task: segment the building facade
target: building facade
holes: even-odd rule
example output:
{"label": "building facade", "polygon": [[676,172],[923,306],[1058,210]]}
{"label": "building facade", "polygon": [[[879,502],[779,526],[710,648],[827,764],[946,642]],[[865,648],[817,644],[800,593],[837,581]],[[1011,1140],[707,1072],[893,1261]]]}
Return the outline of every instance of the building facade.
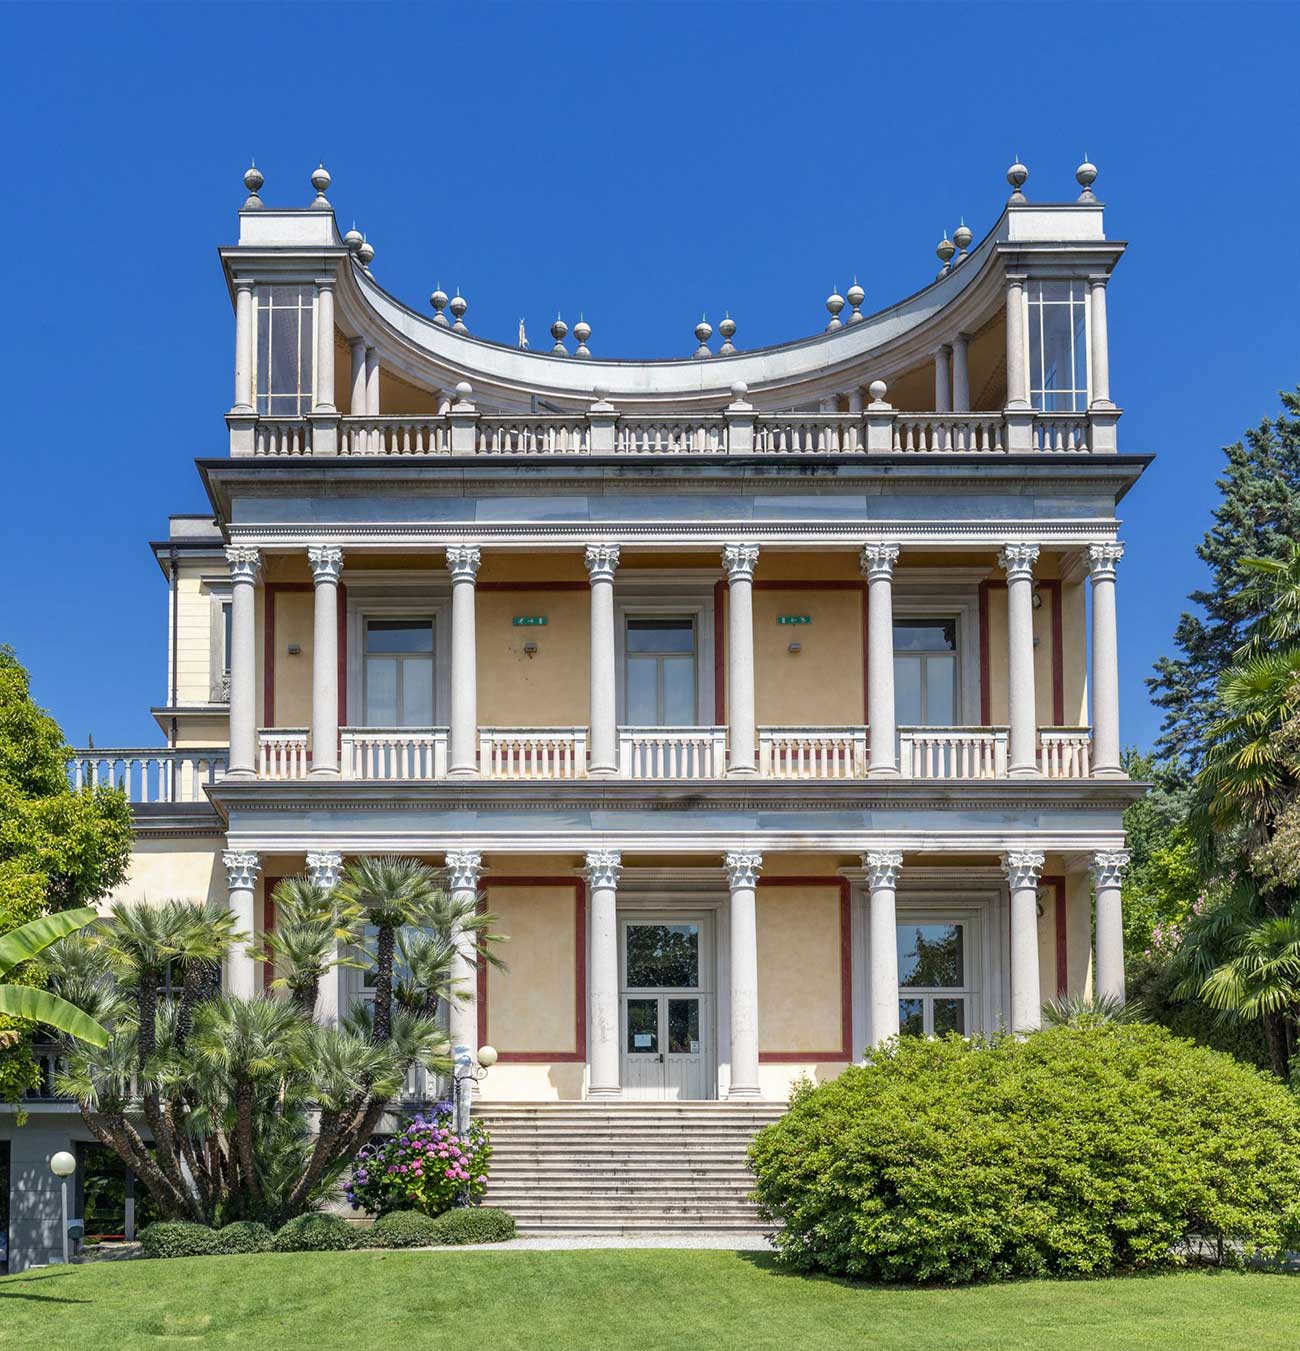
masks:
{"label": "building facade", "polygon": [[[1030,203],[1017,165],[1006,209],[978,245],[964,228],[939,247],[943,270],[923,291],[868,314],[862,287],[829,299],[826,331],[757,352],[737,349],[730,319],[681,360],[619,361],[591,355],[589,326],[555,324],[551,351],[497,345],[468,331],[466,301],[434,292],[430,318],[381,288],[367,241],[339,230],[318,169],[315,202],[294,210],[264,206],[254,169],[236,243],[220,251],[234,314],[234,384],[226,454],[197,461],[211,511],[177,518],[153,549],[166,584],[168,697],[154,710],[166,747],[78,752],[74,781],[125,783],[136,805],[137,841],[125,897],[224,897],[250,935],[274,923],[275,881],[304,871],[326,881],[361,853],[414,854],[446,869],[450,888],[482,894],[508,937],[507,970],[466,971],[452,1038],[500,1051],[482,1092],[498,1099],[783,1099],[796,1076],[832,1077],[873,1043],[900,1034],[1033,1029],[1045,1000],[1063,992],[1123,996],[1121,814],[1140,792],[1121,767],[1116,663],[1117,506],[1149,458],[1119,452],[1108,365],[1107,289],[1124,245],[1107,239],[1088,164],[1077,201]],[[341,970],[325,996],[325,1017],[366,994],[364,972]],[[239,951],[225,975],[233,991],[261,989],[264,970]]]}

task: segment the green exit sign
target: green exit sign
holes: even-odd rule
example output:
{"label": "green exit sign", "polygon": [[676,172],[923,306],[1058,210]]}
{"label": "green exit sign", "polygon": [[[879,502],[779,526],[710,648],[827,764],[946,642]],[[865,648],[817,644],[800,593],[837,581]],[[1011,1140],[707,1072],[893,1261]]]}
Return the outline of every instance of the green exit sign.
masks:
{"label": "green exit sign", "polygon": [[778,624],[783,625],[806,625],[811,623],[811,615],[782,615],[778,617]]}
{"label": "green exit sign", "polygon": [[515,616],[512,620],[513,626],[520,627],[546,626],[547,622],[547,616]]}

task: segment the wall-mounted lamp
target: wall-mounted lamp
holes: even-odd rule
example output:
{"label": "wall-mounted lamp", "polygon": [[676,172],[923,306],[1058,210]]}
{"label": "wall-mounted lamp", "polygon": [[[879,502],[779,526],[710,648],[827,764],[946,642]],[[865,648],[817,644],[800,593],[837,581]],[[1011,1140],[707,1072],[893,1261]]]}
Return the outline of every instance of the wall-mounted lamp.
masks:
{"label": "wall-mounted lamp", "polygon": [[792,642],[788,644],[788,652],[792,654],[799,654],[803,648],[800,642]]}
{"label": "wall-mounted lamp", "polygon": [[291,656],[297,656],[301,655],[301,645],[297,643],[290,643],[287,647],[287,653]]}
{"label": "wall-mounted lamp", "polygon": [[1036,585],[1032,592],[1032,607],[1036,610],[1041,609],[1043,602],[1043,596]]}
{"label": "wall-mounted lamp", "polygon": [[526,642],[523,647],[524,654],[530,658],[536,655],[538,651],[538,644],[535,642]]}

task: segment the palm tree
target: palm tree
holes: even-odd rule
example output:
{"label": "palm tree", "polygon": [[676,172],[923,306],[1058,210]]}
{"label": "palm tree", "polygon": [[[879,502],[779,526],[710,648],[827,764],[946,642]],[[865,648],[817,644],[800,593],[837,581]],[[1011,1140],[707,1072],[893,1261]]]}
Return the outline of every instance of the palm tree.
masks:
{"label": "palm tree", "polygon": [[272,989],[286,989],[296,1007],[309,1016],[315,1011],[321,980],[330,969],[343,964],[338,954],[339,944],[350,936],[348,926],[343,922],[331,891],[306,877],[293,877],[280,882],[275,893],[277,924],[264,934],[263,950],[256,955],[273,965],[278,974],[272,982]]}
{"label": "palm tree", "polygon": [[[100,1047],[107,1046],[109,1034],[103,1026],[82,1009],[52,991],[14,984],[0,984],[0,1013],[44,1024],[61,1033]],[[98,914],[92,906],[40,917],[0,937],[0,978],[6,976],[22,963],[33,959],[68,935],[94,922]]]}
{"label": "palm tree", "polygon": [[1112,996],[1077,996],[1064,995],[1045,1002],[1042,1008],[1043,1026],[1091,1028],[1107,1025],[1148,1021],[1139,1001],[1126,1002]]}
{"label": "palm tree", "polygon": [[477,959],[502,970],[506,965],[493,949],[505,937],[494,932],[498,917],[481,908],[477,896],[456,896],[441,890],[430,905],[424,917],[424,928],[403,930],[398,938],[396,966],[401,973],[395,985],[395,999],[401,1008],[435,1017],[443,1000],[465,1001],[470,993],[456,988],[456,977],[460,958],[472,965]]}

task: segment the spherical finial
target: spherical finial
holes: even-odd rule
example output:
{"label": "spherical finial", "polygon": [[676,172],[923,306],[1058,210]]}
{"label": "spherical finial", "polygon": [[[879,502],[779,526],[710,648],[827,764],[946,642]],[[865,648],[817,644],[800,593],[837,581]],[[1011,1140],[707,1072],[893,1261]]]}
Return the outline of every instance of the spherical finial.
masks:
{"label": "spherical finial", "polygon": [[748,386],[746,382],[742,381],[735,381],[731,387],[731,392],[733,401],[738,403],[746,401],[748,390]]}
{"label": "spherical finial", "polygon": [[448,321],[443,312],[448,304],[448,296],[438,285],[430,296],[430,304],[435,313],[433,322],[442,326],[448,326]]}
{"label": "spherical finial", "polygon": [[462,403],[467,402],[471,399],[472,393],[472,385],[467,381],[461,381],[456,384],[454,390],[457,401]]}
{"label": "spherical finial", "polygon": [[344,235],[343,240],[344,245],[353,253],[356,254],[363,242],[363,237],[354,224],[352,228]]}
{"label": "spherical finial", "polygon": [[242,177],[249,194],[243,209],[255,209],[264,206],[259,194],[264,182],[264,176],[252,161]]}
{"label": "spherical finial", "polygon": [[826,307],[832,317],[827,326],[827,331],[835,330],[843,326],[839,316],[845,304],[845,298],[839,294],[837,289],[833,289],[832,294],[825,300]]}
{"label": "spherical finial", "polygon": [[713,332],[712,327],[702,315],[701,321],[694,327],[694,334],[699,344],[694,354],[696,358],[707,357],[712,355],[707,343]]}
{"label": "spherical finial", "polygon": [[357,258],[364,268],[368,269],[371,262],[375,255],[374,247],[363,237],[362,242],[357,246],[356,253]]}
{"label": "spherical finial", "polygon": [[608,386],[598,384],[593,386],[592,392],[593,398],[593,402],[602,404],[606,402],[609,392]]}
{"label": "spherical finial", "polygon": [[953,242],[964,255],[968,250],[973,238],[972,232],[965,224],[963,218],[953,236]]}
{"label": "spherical finial", "polygon": [[956,252],[956,246],[947,236],[946,232],[936,248],[936,254],[941,261],[943,265],[938,275],[943,278],[949,272],[951,261]]}
{"label": "spherical finial", "polygon": [[1076,178],[1082,190],[1078,200],[1083,201],[1096,200],[1092,191],[1092,186],[1098,175],[1098,169],[1088,158],[1085,151],[1084,161],[1076,168]]}
{"label": "spherical finial", "polygon": [[462,297],[458,288],[456,295],[449,301],[449,309],[454,318],[453,331],[461,333],[469,333],[467,328],[462,319],[468,308],[468,302]]}
{"label": "spherical finial", "polygon": [[1029,175],[1027,167],[1017,159],[1008,169],[1006,177],[1013,190],[1010,200],[1017,203],[1022,203],[1026,200],[1023,195],[1022,188]]}
{"label": "spherical finial", "polygon": [[868,391],[872,401],[878,403],[884,401],[888,388],[885,382],[881,380],[874,380],[869,386]]}
{"label": "spherical finial", "polygon": [[568,331],[567,324],[563,321],[561,316],[557,312],[557,317],[550,327],[550,334],[556,342],[551,350],[551,355],[568,356],[568,351],[564,344],[563,340]]}
{"label": "spherical finial", "polygon": [[865,298],[865,291],[856,280],[846,293],[846,298],[852,309],[848,322],[850,324],[861,322],[863,318],[860,308]]}
{"label": "spherical finial", "polygon": [[736,350],[732,341],[737,328],[735,321],[731,317],[728,312],[718,326],[719,333],[724,340],[719,350],[719,355],[732,355]]}
{"label": "spherical finial", "polygon": [[579,322],[573,327],[573,335],[577,341],[578,345],[573,355],[583,358],[587,358],[591,355],[587,343],[592,331],[590,326],[581,316]]}
{"label": "spherical finial", "polygon": [[322,208],[328,208],[329,204],[324,195],[331,182],[331,176],[321,163],[311,175],[310,181],[317,195],[312,204],[313,207]]}

